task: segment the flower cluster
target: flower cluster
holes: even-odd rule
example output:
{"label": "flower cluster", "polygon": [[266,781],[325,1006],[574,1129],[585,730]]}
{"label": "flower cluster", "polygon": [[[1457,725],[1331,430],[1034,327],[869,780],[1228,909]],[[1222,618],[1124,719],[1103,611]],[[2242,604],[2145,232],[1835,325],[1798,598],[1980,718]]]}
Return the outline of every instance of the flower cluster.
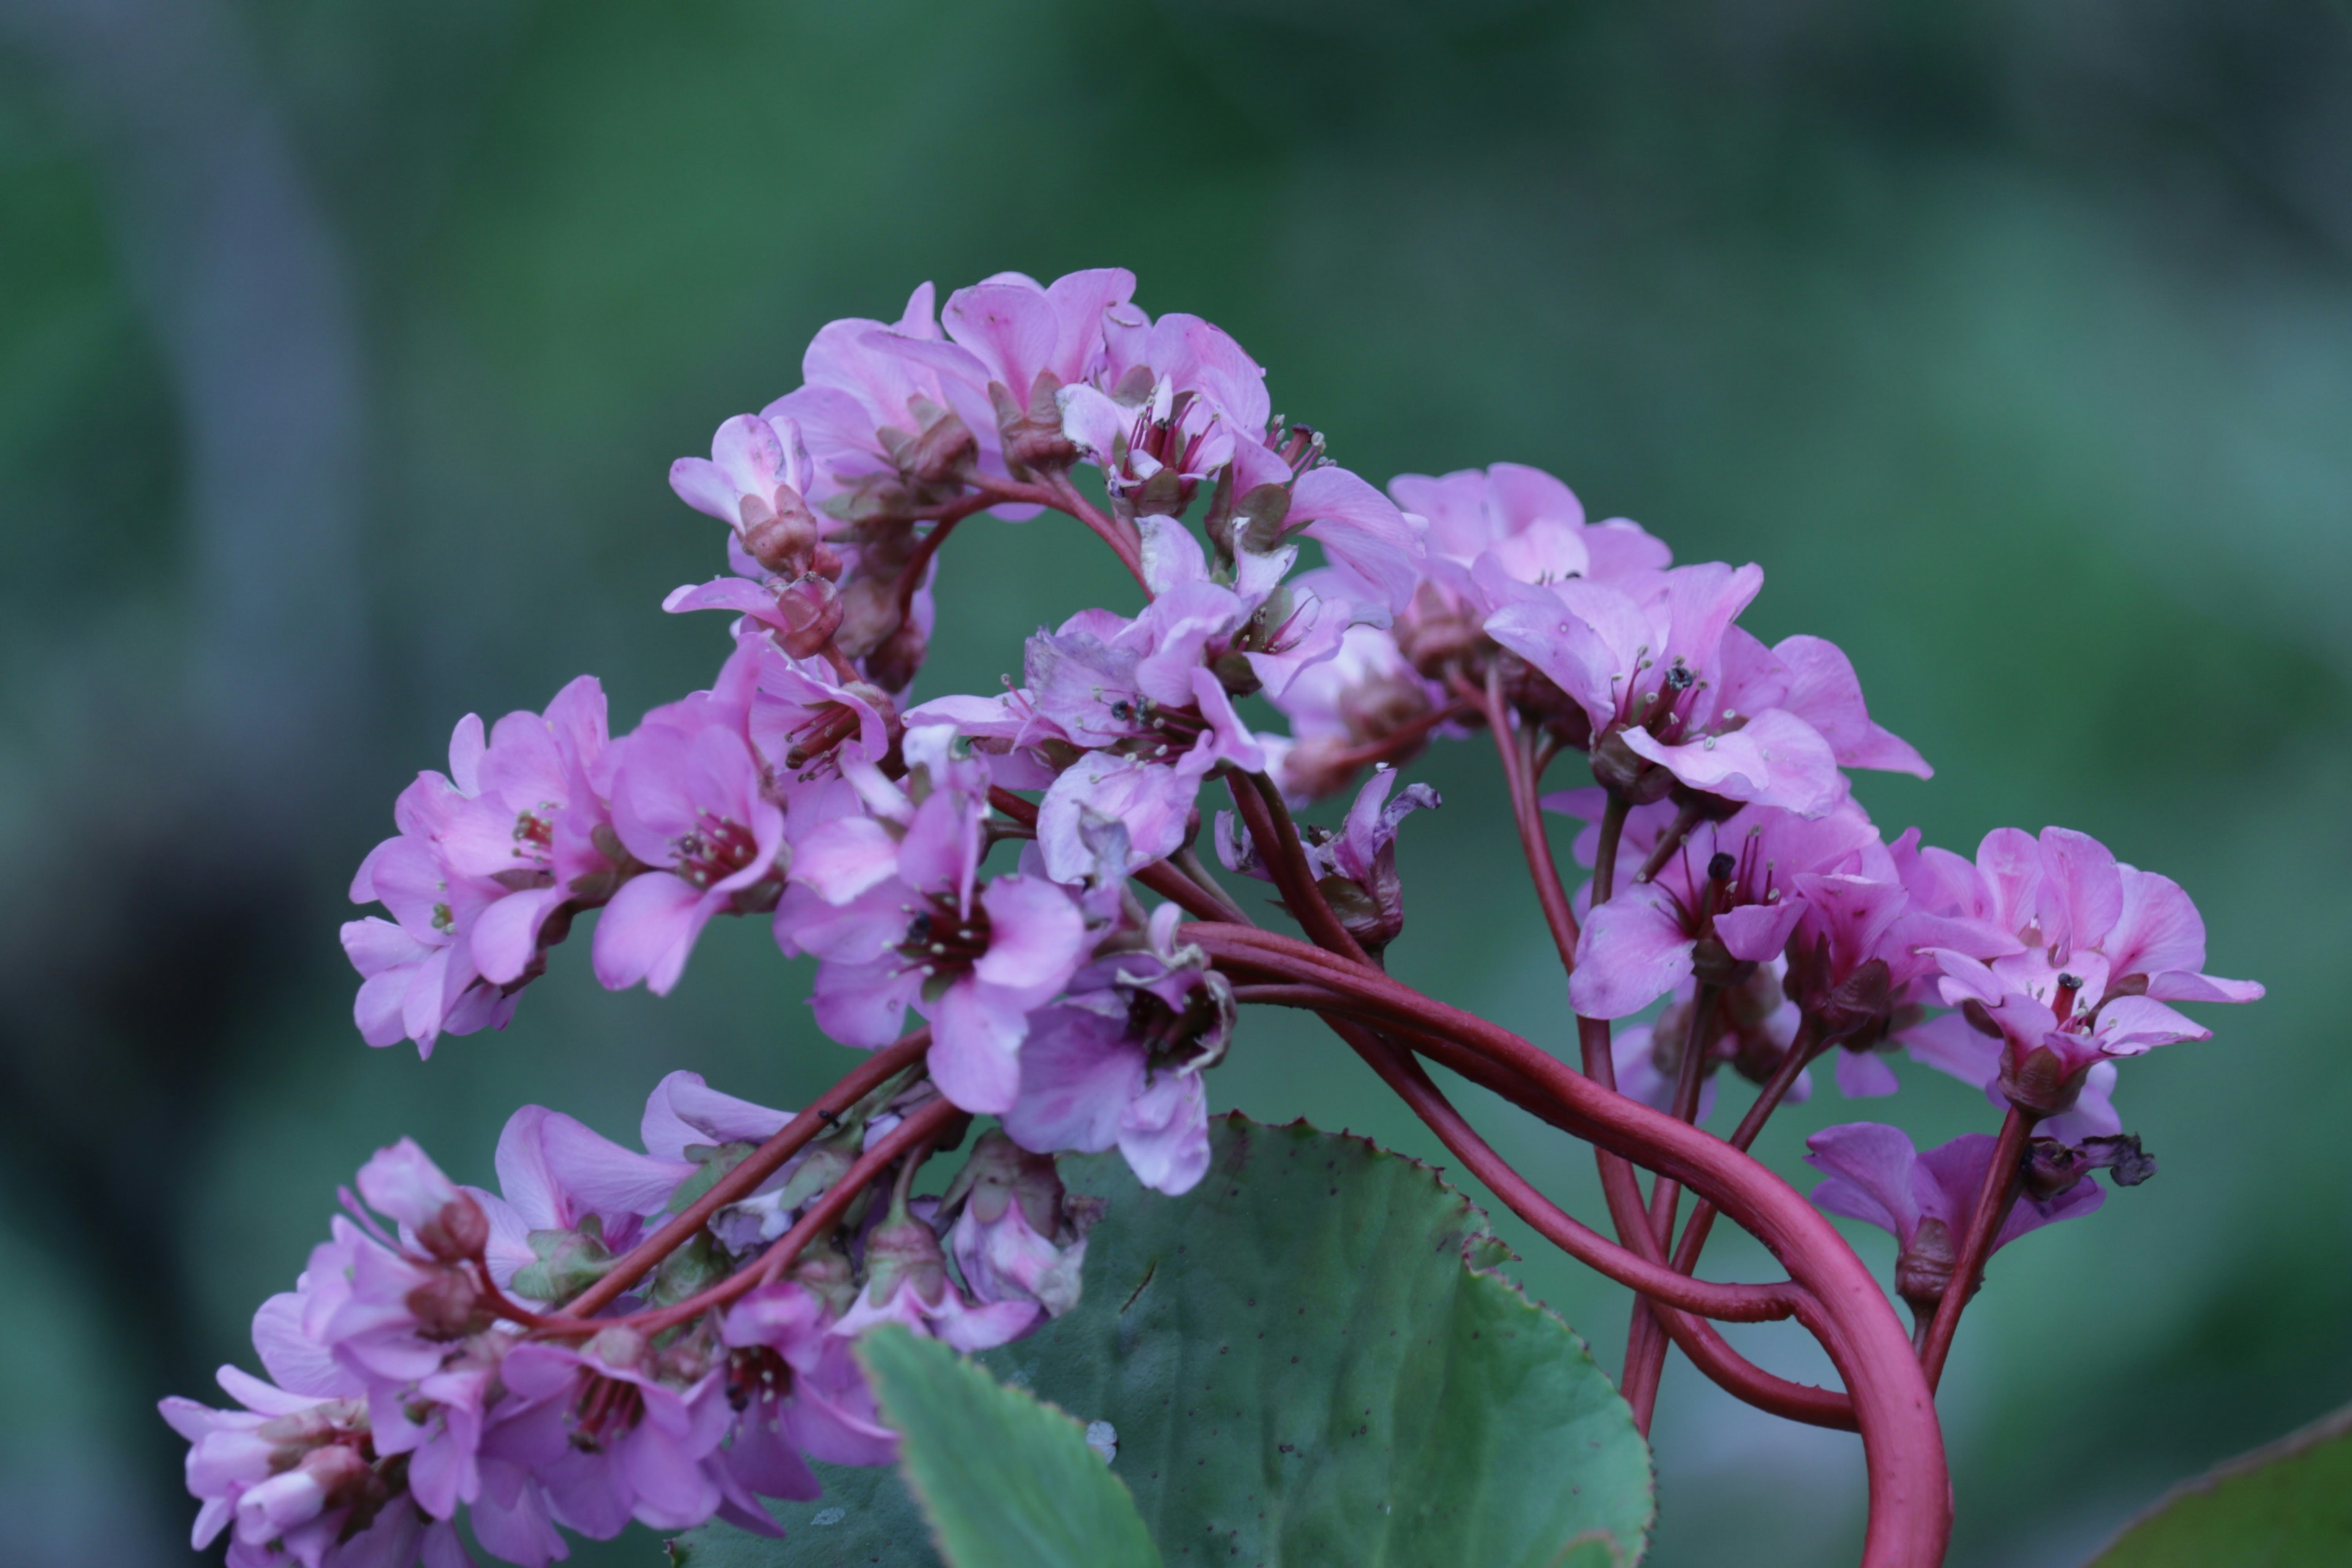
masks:
{"label": "flower cluster", "polygon": [[[218,1378],[239,1409],[167,1399],[164,1415],[191,1444],[187,1482],[202,1501],[194,1544],[228,1533],[230,1563],[341,1568],[469,1560],[453,1521],[462,1504],[478,1545],[502,1561],[536,1567],[568,1554],[558,1526],[604,1540],[635,1521],[678,1531],[715,1517],[774,1534],[758,1499],[818,1496],[808,1462],[887,1464],[896,1453],[848,1347],[864,1328],[887,1320],[971,1351],[1004,1342],[1076,1303],[1091,1205],[1066,1197],[1051,1158],[1026,1154],[995,1132],[982,1138],[944,1200],[910,1197],[905,1180],[843,1191],[856,1153],[904,1123],[909,1096],[879,1092],[712,1215],[694,1244],[673,1253],[588,1312],[568,1310],[598,1281],[627,1267],[631,1249],[792,1123],[785,1114],[720,1093],[682,1071],[665,1079],[646,1103],[640,1152],[614,1143],[571,1118],[534,1106],[516,1112],[498,1144],[498,1194],[455,1185],[409,1141],[378,1152],[293,1291],[270,1298],[254,1318],[253,1342],[268,1378],[224,1366]],[[853,1199],[857,1218],[779,1270],[761,1267],[776,1238],[826,1196]]]}
{"label": "flower cluster", "polygon": [[[892,1451],[845,1347],[866,1326],[896,1321],[968,1350],[1000,1342],[1076,1301],[1089,1212],[1063,1194],[1052,1156],[1117,1149],[1146,1187],[1182,1194],[1207,1168],[1206,1072],[1226,1054],[1243,999],[1318,1006],[1403,932],[1398,836],[1438,795],[1396,773],[1433,741],[1486,733],[1502,753],[1530,857],[1544,857],[1537,784],[1559,755],[1582,753],[1593,782],[1539,798],[1585,825],[1574,849],[1591,880],[1546,906],[1577,1016],[1624,1026],[1593,1071],[1685,1122],[1707,1119],[1722,1067],[1762,1086],[1751,1119],[1809,1091],[1809,1065],[1830,1052],[1847,1097],[1893,1094],[1896,1052],[1984,1089],[2035,1143],[2011,1173],[1982,1136],[1919,1153],[1897,1129],[1858,1123],[1816,1135],[1822,1207],[1886,1226],[1902,1246],[1898,1293],[1929,1314],[1946,1297],[1982,1194],[2006,1194],[1991,1245],[2099,1205],[2095,1168],[2127,1184],[2151,1170],[2113,1109],[2117,1060],[2208,1033],[2172,1004],[2251,1001],[2261,987],[2204,975],[2204,929],[2182,889],[2070,830],[1993,832],[1970,859],[1879,830],[1851,793],[1851,769],[1929,774],[1918,752],[1874,720],[1846,655],[1811,635],[1768,645],[1738,624],[1764,582],[1757,565],[1687,563],[1627,520],[1592,521],[1558,479],[1517,464],[1373,485],[1332,461],[1318,432],[1272,417],[1262,369],[1214,325],[1138,309],[1130,273],[1101,268],[1043,283],[1013,274],[817,333],[797,390],[728,422],[670,477],[682,500],[726,525],[726,574],[672,592],[665,608],[729,612],[729,651],[711,683],[612,735],[600,687],[583,676],[540,711],[458,725],[446,772],[420,774],[352,889],[389,913],[343,928],[371,1045],[499,1027],[583,914],[601,984],[669,991],[713,916],[764,915],[782,954],[813,958],[814,1023],[845,1047],[903,1052],[905,1066],[807,1137],[788,1118],[673,1074],[649,1101],[640,1152],[537,1108],[517,1113],[499,1148],[499,1194],[454,1188],[409,1144],[379,1154],[351,1206],[296,1291],[262,1308],[254,1339],[274,1384],[224,1371],[239,1412],[166,1405],[192,1452],[200,1542],[233,1527],[234,1563],[455,1563],[459,1503],[487,1551],[532,1565],[562,1554],[557,1524],[593,1536],[713,1517],[772,1529],[757,1499],[813,1495],[805,1458],[872,1464]],[[1028,639],[1019,685],[908,701],[934,629],[942,545],[968,518],[1073,517],[1130,570],[1136,603],[1083,609]],[[1295,964],[1262,943],[1236,962],[1230,934],[1254,923],[1195,853],[1204,826],[1227,872],[1270,881],[1329,957]],[[923,1159],[970,1116],[995,1118],[941,1200],[911,1194]],[[1295,829],[1288,812],[1355,786],[1338,827]],[[782,1139],[792,1150],[717,1205],[698,1200]]]}

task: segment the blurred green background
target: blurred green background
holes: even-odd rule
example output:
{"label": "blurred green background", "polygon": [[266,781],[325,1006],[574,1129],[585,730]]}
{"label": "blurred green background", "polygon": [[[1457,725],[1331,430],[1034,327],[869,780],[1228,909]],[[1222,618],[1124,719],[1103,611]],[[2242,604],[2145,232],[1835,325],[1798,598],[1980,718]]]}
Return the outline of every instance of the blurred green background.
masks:
{"label": "blurred green background", "polygon": [[[478,1181],[507,1111],[534,1099],[625,1135],[660,1073],[692,1066],[733,1092],[796,1104],[842,1068],[758,922],[714,931],[674,997],[601,994],[572,942],[505,1034],[447,1041],[433,1063],[358,1042],[336,932],[347,876],[461,712],[536,706],[583,668],[604,677],[619,720],[705,680],[724,649],[721,617],[663,617],[660,595],[717,565],[716,528],[668,495],[667,462],[796,383],[801,345],[829,317],[893,314],[916,281],[1127,264],[1148,307],[1209,315],[1270,366],[1276,403],[1369,477],[1521,459],[1666,536],[1683,557],[1763,561],[1757,630],[1822,632],[1852,651],[1878,713],[1942,768],[1936,782],[1866,781],[1873,810],[1964,849],[1995,824],[2065,822],[2180,879],[2209,916],[2216,972],[2266,981],[2270,1000],[2127,1070],[2119,1101],[2164,1168],[2095,1218],[2004,1252],[1963,1331],[1947,1395],[1965,1564],[2072,1564],[2172,1479],[2352,1398],[2352,1070],[2332,992],[2352,922],[2352,11],[2339,4],[2079,0],[1937,8],[1816,0],[1630,7],[1475,0],[530,5],[509,0],[0,0],[0,1563],[184,1563],[178,1450],[151,1407],[239,1358],[253,1304],[290,1283],[357,1162],[403,1131]],[[1661,1568],[1837,1563],[1859,1540],[1857,1447],[1735,1407],[1676,1363],[1660,1413]],[[1404,975],[1562,1047],[1565,1007],[1481,747],[1419,763],[1448,803],[1407,833]],[[956,540],[927,691],[992,689],[1029,628],[1121,584],[1051,521]],[[1217,1100],[1429,1148],[1342,1050],[1280,1017],[1249,1026]],[[1587,1155],[1482,1102],[1498,1143],[1583,1214],[1600,1213]],[[1615,1364],[1625,1297],[1536,1255],[1524,1272]],[[1929,1137],[1992,1124],[1975,1095],[1906,1065],[1904,1120]],[[1765,1140],[1789,1173],[1804,1129],[1853,1117],[1827,1089]],[[1758,1333],[1756,1354],[1819,1375],[1807,1343]],[[575,1561],[657,1562],[642,1534]]]}

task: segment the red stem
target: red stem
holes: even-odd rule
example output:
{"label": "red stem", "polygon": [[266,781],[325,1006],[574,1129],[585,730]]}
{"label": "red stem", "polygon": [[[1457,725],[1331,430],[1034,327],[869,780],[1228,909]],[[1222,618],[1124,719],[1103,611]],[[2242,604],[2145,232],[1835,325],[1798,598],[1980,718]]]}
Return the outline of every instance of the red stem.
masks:
{"label": "red stem", "polygon": [[552,1315],[558,1318],[589,1318],[613,1301],[700,1231],[713,1214],[751,1193],[840,1115],[889,1079],[921,1058],[929,1044],[929,1030],[924,1027],[872,1054],[717,1182],[700,1198],[617,1261],[599,1280]]}
{"label": "red stem", "polygon": [[[1843,1392],[1789,1381],[1753,1364],[1731,1347],[1704,1317],[1662,1308],[1665,1331],[1704,1373],[1734,1396],[1782,1418],[1839,1430],[1857,1430],[1851,1399]],[[1539,1089],[1507,1069],[1441,1037],[1383,1023],[1382,1026],[1413,1049],[1556,1127],[1582,1138],[1591,1129],[1570,1117]],[[1587,1260],[1597,1271],[1637,1289],[1653,1281],[1660,1257],[1654,1242],[1648,1254],[1633,1252],[1591,1233],[1604,1251]],[[1253,985],[1241,999],[1314,1008],[1326,1016],[1350,1011],[1349,1003],[1318,986]],[[1700,1313],[1738,1303],[1741,1310],[1722,1312],[1727,1321],[1744,1321],[1747,1308],[1739,1298],[1723,1298],[1712,1308],[1699,1297],[1678,1293],[1675,1299]],[[1798,1287],[1760,1287],[1795,1290],[1801,1316],[1809,1300]],[[1706,1291],[1750,1289],[1758,1287],[1705,1285]]]}
{"label": "red stem", "polygon": [[[1637,1300],[1629,1327],[1625,1369],[1621,1389],[1634,1412],[1637,1425],[1646,1433],[1654,1417],[1664,1362],[1664,1340],[1658,1331],[1644,1331],[1643,1320],[1654,1316]],[[1719,990],[1702,984],[1696,994],[1669,1113],[1678,1121],[1696,1124],[1707,1051],[1711,1047]],[[1672,1249],[1680,1188],[1672,1179],[1661,1175],[1654,1182],[1648,1209],[1649,1226],[1662,1250]]]}
{"label": "red stem", "polygon": [[[1267,931],[1197,921],[1186,934],[1209,951],[1339,991],[1412,1026],[1448,1037],[1538,1084],[1588,1139],[1617,1154],[1633,1156],[1711,1199],[1738,1224],[1761,1237],[1813,1300],[1799,1315],[1821,1340],[1846,1381],[1864,1447],[1873,1500],[1864,1560],[1866,1568],[1927,1568],[1940,1562],[1950,1524],[1950,1494],[1940,1432],[1927,1385],[1906,1335],[1878,1284],[1825,1219],[1772,1172],[1719,1140],[1605,1089],[1508,1030],[1412,990],[1386,975]],[[1635,1237],[1656,1245],[1635,1191],[1630,1208],[1619,1208],[1627,1193],[1611,1194],[1622,1240],[1642,1252]],[[1605,1062],[1608,1033],[1601,1024],[1596,1040]],[[1588,1054],[1596,1037],[1585,1029]]]}
{"label": "red stem", "polygon": [[755,1286],[774,1281],[807,1245],[835,1225],[866,1187],[894,1161],[935,1139],[947,1123],[965,1113],[942,1097],[931,1100],[906,1115],[899,1125],[868,1149],[847,1170],[761,1258],[718,1284],[670,1306],[622,1317],[566,1326],[570,1332],[593,1332],[615,1321],[625,1322],[649,1337],[734,1300]]}
{"label": "red stem", "polygon": [[1930,1391],[1937,1386],[1962,1310],[1980,1282],[1983,1268],[1993,1241],[2022,1188],[2024,1151],[2038,1119],[2012,1105],[2007,1113],[1951,1275],[1918,1355]]}
{"label": "red stem", "polygon": [[1570,900],[1551,853],[1531,770],[1501,697],[1499,668],[1490,667],[1484,693],[1470,696],[1486,718],[1496,744],[1509,794],[1514,821],[1545,921],[1564,970],[1572,972],[1580,933]]}

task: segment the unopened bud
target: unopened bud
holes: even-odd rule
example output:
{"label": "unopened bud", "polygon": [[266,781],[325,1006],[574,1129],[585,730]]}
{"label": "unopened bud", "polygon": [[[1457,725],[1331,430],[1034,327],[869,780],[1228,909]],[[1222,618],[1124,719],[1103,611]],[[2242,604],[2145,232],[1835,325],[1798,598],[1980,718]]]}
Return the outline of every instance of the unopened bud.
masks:
{"label": "unopened bud", "polygon": [[488,1243],[489,1232],[488,1219],[479,1205],[470,1194],[459,1193],[415,1232],[417,1241],[433,1257],[444,1262],[457,1262],[478,1257]]}
{"label": "unopened bud", "polygon": [[1932,1314],[1948,1289],[1956,1261],[1956,1251],[1948,1227],[1939,1218],[1922,1218],[1910,1243],[1902,1249],[1895,1268],[1896,1293],[1919,1315]]}
{"label": "unopened bud", "polygon": [[1612,731],[1592,748],[1590,763],[1598,783],[1633,805],[1649,805],[1665,797],[1674,785],[1674,775],[1634,752],[1625,742],[1620,731]]}
{"label": "unopened bud", "polygon": [[2068,1074],[2060,1058],[2047,1047],[2037,1047],[2020,1063],[2005,1059],[1999,1081],[2005,1097],[2020,1110],[2044,1120],[2072,1109],[2080,1094],[2087,1068]]}
{"label": "unopened bud", "polygon": [[939,483],[957,477],[978,454],[975,437],[961,418],[952,413],[943,413],[925,427],[905,454],[905,462],[913,478],[927,483]]}
{"label": "unopened bud", "polygon": [[785,626],[778,639],[786,653],[795,658],[808,658],[831,641],[843,622],[845,610],[840,595],[830,582],[812,573],[803,575],[777,594],[777,607]]}
{"label": "unopened bud", "polygon": [[742,537],[745,550],[768,571],[785,576],[796,576],[807,571],[818,542],[818,522],[800,496],[789,487],[779,486],[776,510],[761,509],[761,516],[747,517]]}
{"label": "unopened bud", "polygon": [[892,693],[905,690],[919,672],[928,650],[928,641],[920,627],[909,617],[879,643],[864,659],[866,670],[877,685]]}
{"label": "unopened bud", "polygon": [[462,1268],[449,1267],[433,1270],[426,1279],[408,1291],[403,1302],[415,1321],[418,1333],[426,1339],[445,1341],[467,1337],[488,1327],[490,1320],[481,1309],[479,1291]]}

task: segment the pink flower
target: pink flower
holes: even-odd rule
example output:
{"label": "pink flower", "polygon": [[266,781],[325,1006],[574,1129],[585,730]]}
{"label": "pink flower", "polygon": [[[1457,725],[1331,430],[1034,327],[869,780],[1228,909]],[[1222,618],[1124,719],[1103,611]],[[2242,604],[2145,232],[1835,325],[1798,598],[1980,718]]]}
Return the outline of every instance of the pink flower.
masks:
{"label": "pink flower", "polygon": [[[1392,802],[1388,799],[1399,775],[1384,766],[1364,783],[1339,832],[1310,825],[1301,829],[1302,847],[1308,868],[1328,904],[1358,942],[1375,952],[1395,940],[1402,929],[1402,884],[1394,865],[1394,841],[1402,820],[1417,809],[1434,808],[1442,803],[1434,788],[1423,783],[1411,785]],[[1216,820],[1216,851],[1228,870],[1270,881],[1272,877],[1233,813],[1220,811]]]}
{"label": "pink flower", "polygon": [[1074,978],[1068,997],[1036,1015],[1024,1049],[1019,1100],[1001,1114],[1003,1130],[1017,1144],[1036,1153],[1118,1148],[1142,1184],[1173,1194],[1189,1191],[1206,1171],[1209,1152],[1204,1072],[1223,1058],[1235,1010],[1229,984],[1198,948],[1180,942],[1177,907],[1165,903],[1153,912],[1143,948],[1098,958]]}
{"label": "pink flower", "polygon": [[[1404,658],[1391,631],[1360,624],[1347,627],[1334,657],[1301,668],[1280,693],[1268,692],[1269,700],[1289,721],[1291,743],[1282,753],[1273,771],[1287,795],[1308,800],[1338,793],[1362,765],[1355,756],[1365,749],[1375,748],[1446,703],[1444,688],[1417,673]],[[1418,744],[1391,751],[1386,761],[1401,764],[1419,751]]]}
{"label": "pink flower", "polygon": [[[1932,1313],[1948,1286],[1961,1240],[1972,1215],[1997,1140],[1986,1134],[1969,1134],[1920,1154],[1902,1130],[1871,1122],[1830,1127],[1808,1137],[1806,1162],[1829,1174],[1810,1194],[1817,1207],[1873,1225],[1893,1233],[1901,1247],[1896,1267],[1896,1291],[1920,1314]],[[2052,1196],[2021,1195],[1993,1240],[1994,1250],[2042,1226],[2093,1212],[2104,1203],[2105,1190],[2087,1178]]]}
{"label": "pink flower", "polygon": [[764,772],[745,734],[746,712],[740,694],[715,691],[657,710],[617,746],[612,789],[614,832],[631,855],[658,874],[637,876],[621,887],[599,922],[593,946],[594,967],[601,984],[616,990],[642,981],[657,995],[674,987],[704,926],[716,913],[761,911],[772,908],[782,881],[783,809],[766,795]]}
{"label": "pink flower", "polygon": [[554,1303],[570,1299],[600,1276],[610,1258],[635,1245],[650,1216],[666,1216],[670,1195],[697,1168],[688,1160],[634,1152],[611,1142],[570,1116],[538,1106],[524,1106],[509,1116],[494,1156],[500,1194],[466,1189],[484,1208],[490,1225],[486,1257],[491,1278],[500,1288],[532,1301]]}
{"label": "pink flower", "polygon": [[502,1026],[513,1010],[516,991],[539,971],[541,950],[558,911],[593,906],[608,897],[617,878],[595,839],[607,816],[593,781],[606,745],[604,699],[596,679],[583,676],[563,688],[542,715],[520,710],[502,718],[486,739],[479,717],[467,715],[452,736],[450,774],[422,773],[394,807],[400,834],[372,850],[352,883],[354,902],[383,901],[395,921],[362,920],[343,927],[345,951],[365,978],[355,1011],[363,1037],[375,1046],[411,1037],[426,1056],[438,1035]]}
{"label": "pink flower", "polygon": [[1579,577],[1528,590],[1488,616],[1485,630],[1572,698],[1588,722],[1596,771],[1609,786],[1653,800],[1675,784],[1701,794],[1820,816],[1844,796],[1839,763],[1927,773],[1915,752],[1870,721],[1844,656],[1818,638],[1791,638],[1771,650],[1732,624],[1763,583],[1760,569],[1712,563],[1654,574],[1622,587]]}
{"label": "pink flower", "polygon": [[722,1323],[722,1339],[730,1347],[730,1394],[740,1412],[728,1458],[740,1479],[761,1495],[793,1497],[815,1495],[790,1489],[807,1472],[801,1454],[835,1465],[872,1466],[895,1462],[897,1436],[880,1423],[877,1406],[845,1341],[829,1332],[836,1318],[819,1295],[790,1280],[753,1288],[728,1310]]}
{"label": "pink flower", "polygon": [[939,1239],[929,1225],[898,1208],[867,1237],[865,1255],[868,1280],[848,1310],[826,1331],[835,1339],[852,1340],[877,1323],[895,1322],[919,1335],[936,1338],[968,1354],[989,1349],[1021,1336],[1039,1320],[1042,1310],[1035,1301],[1011,1300],[976,1305],[968,1300],[950,1278]]}
{"label": "pink flower", "polygon": [[978,886],[978,865],[984,847],[986,769],[956,752],[951,731],[942,725],[909,731],[904,748],[920,799],[866,768],[856,776],[875,815],[839,817],[812,832],[795,861],[793,880],[776,913],[776,939],[787,953],[810,952],[821,960],[813,1002],[820,1025],[843,1043],[873,1049],[897,1037],[910,1005],[932,1023],[929,1069],[943,1093],[970,1111],[993,1114],[1011,1103],[1018,1087],[1018,1057],[1030,1013],[1059,992],[1089,945],[1085,915],[1066,889],[1034,876],[1009,875]]}
{"label": "pink flower", "polygon": [[1636,881],[1587,915],[1569,993],[1579,1015],[1616,1019],[1635,1013],[1706,964],[1716,984],[1737,976],[1737,965],[1779,958],[1810,903],[1794,880],[1804,873],[1855,871],[1892,880],[1893,866],[1873,826],[1852,801],[1842,801],[1834,809],[1813,820],[1769,807],[1748,806],[1724,823],[1698,823],[1650,882]]}
{"label": "pink flower", "polygon": [[1051,1154],[1028,1154],[1003,1131],[983,1133],[942,1199],[941,1214],[954,1215],[946,1243],[969,1291],[981,1304],[1010,1300],[1035,1302],[1050,1316],[1059,1316],[1078,1303],[1090,1208],[1072,1210]]}
{"label": "pink flower", "polygon": [[961,422],[940,371],[900,350],[910,344],[940,342],[932,285],[926,283],[914,290],[898,322],[855,319],[835,321],[819,331],[803,356],[803,386],[765,407],[762,417],[792,420],[803,434],[815,470],[802,492],[810,501],[864,499],[876,507],[918,500],[914,488],[948,481],[959,454],[971,451],[977,431],[994,435],[992,419],[970,429]]}
{"label": "pink flower", "polygon": [[669,482],[679,498],[694,508],[730,524],[746,554],[765,569],[792,578],[807,571],[818,542],[818,526],[804,500],[813,481],[813,468],[797,423],[781,413],[772,417],[744,414],[727,420],[714,436],[710,460],[682,457],[672,465]]}
{"label": "pink flower", "polygon": [[[199,1550],[230,1529],[228,1561],[237,1568],[273,1568],[296,1561],[313,1568],[456,1568],[469,1562],[449,1521],[467,1490],[471,1431],[428,1449],[371,1423],[378,1405],[365,1382],[303,1331],[304,1300],[299,1293],[274,1297],[255,1315],[254,1343],[275,1382],[264,1382],[228,1365],[219,1369],[219,1383],[243,1408],[221,1412],[176,1396],[160,1404],[166,1421],[192,1444],[186,1468],[189,1490],[202,1501],[192,1540]],[[421,1387],[406,1391],[423,1423],[439,1424],[438,1389]]]}
{"label": "pink flower", "polygon": [[578,1347],[550,1342],[527,1342],[509,1351],[500,1375],[508,1392],[484,1440],[486,1451],[527,1471],[544,1490],[554,1520],[593,1539],[612,1539],[634,1518],[657,1530],[683,1531],[702,1523],[718,1510],[723,1496],[711,1462],[731,1423],[721,1373],[694,1368],[680,1360],[681,1350],[658,1352],[633,1329],[615,1324]]}
{"label": "pink flower", "polygon": [[[1915,1056],[1969,1081],[1995,1083],[2009,1100],[2046,1118],[2072,1110],[2088,1071],[2099,1063],[2179,1041],[2208,1038],[2211,1033],[2167,1005],[2168,1000],[2246,1002],[2263,995],[2261,985],[2205,975],[2203,923],[2185,893],[2169,879],[2119,864],[2104,846],[2084,835],[2052,826],[2037,838],[2014,828],[1988,834],[1973,864],[1941,850],[1922,850],[1912,880],[1971,927],[1990,927],[2012,941],[2010,952],[1936,947],[1941,1000],[1962,1012],[1906,1037]],[[1996,1053],[1969,1039],[1963,1024],[1997,1049],[1997,1069],[1986,1072]]]}
{"label": "pink flower", "polygon": [[1669,567],[1672,554],[1664,544],[1625,518],[1588,525],[1582,505],[1567,485],[1544,471],[1519,464],[1497,463],[1485,470],[1465,469],[1438,478],[1410,474],[1393,478],[1388,489],[1401,509],[1424,519],[1430,578],[1449,591],[1491,610],[1500,604],[1486,601],[1476,584],[1478,563],[1489,559],[1510,581],[1534,585],[1577,576],[1613,583]]}

